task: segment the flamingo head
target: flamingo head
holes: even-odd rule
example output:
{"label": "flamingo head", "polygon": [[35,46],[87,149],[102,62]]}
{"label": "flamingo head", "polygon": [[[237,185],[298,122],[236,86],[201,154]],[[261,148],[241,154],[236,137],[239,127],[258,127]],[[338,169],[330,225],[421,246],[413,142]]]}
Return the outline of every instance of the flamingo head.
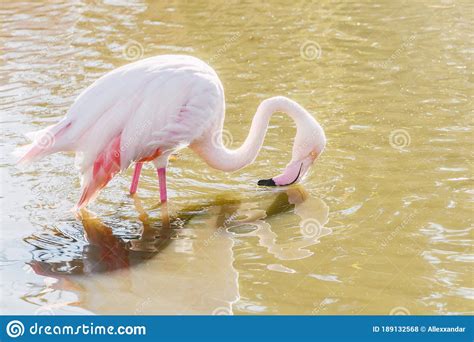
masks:
{"label": "flamingo head", "polygon": [[296,183],[304,177],[315,161],[322,153],[326,144],[326,140],[324,132],[320,125],[312,118],[313,119],[298,127],[297,134],[295,138],[292,157],[291,161],[287,165],[283,173],[275,177],[268,179],[258,180],[258,186],[287,186]]}

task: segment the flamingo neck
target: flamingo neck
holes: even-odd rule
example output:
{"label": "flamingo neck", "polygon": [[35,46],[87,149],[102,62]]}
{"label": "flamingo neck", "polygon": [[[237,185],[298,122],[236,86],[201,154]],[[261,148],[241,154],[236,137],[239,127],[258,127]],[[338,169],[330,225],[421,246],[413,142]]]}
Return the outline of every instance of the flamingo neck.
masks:
{"label": "flamingo neck", "polygon": [[238,149],[228,149],[223,143],[226,139],[226,133],[223,134],[223,122],[212,132],[211,136],[207,136],[206,139],[192,146],[193,150],[205,160],[207,164],[216,169],[224,171],[234,171],[242,168],[252,163],[256,158],[262,146],[271,116],[276,112],[283,112],[289,115],[295,121],[297,129],[297,135],[301,131],[306,123],[311,120],[314,120],[305,109],[295,102],[285,97],[279,96],[264,100],[259,106],[253,119],[249,133],[243,144]]}

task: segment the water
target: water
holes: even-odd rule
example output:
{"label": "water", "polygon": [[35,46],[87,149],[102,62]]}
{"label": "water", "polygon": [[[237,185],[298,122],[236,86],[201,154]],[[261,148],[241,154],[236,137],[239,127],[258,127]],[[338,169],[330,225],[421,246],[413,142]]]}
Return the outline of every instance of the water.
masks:
{"label": "water", "polygon": [[[472,119],[472,26],[474,7],[466,2],[449,1],[391,3],[370,1],[361,4],[332,2],[228,3],[209,2],[206,6],[189,1],[175,2],[67,1],[5,2],[1,4],[0,110],[2,114],[1,165],[1,312],[32,314],[148,314],[152,313],[251,314],[473,314],[472,241]],[[262,151],[255,164],[231,175],[210,169],[189,150],[177,155],[169,170],[169,224],[161,219],[155,170],[145,167],[137,199],[127,196],[132,170],[115,178],[80,220],[70,211],[79,196],[79,183],[71,154],[56,154],[24,169],[15,168],[10,152],[27,141],[22,134],[59,121],[80,91],[108,71],[135,59],[166,53],[191,54],[207,61],[216,69],[226,89],[227,109],[224,138],[235,147],[243,141],[259,101],[274,95],[286,95],[301,103],[322,123],[328,138],[327,149],[303,184],[289,189],[257,189],[256,181],[280,172],[290,158],[290,142],[295,133],[291,120],[281,114],[274,117]]]}

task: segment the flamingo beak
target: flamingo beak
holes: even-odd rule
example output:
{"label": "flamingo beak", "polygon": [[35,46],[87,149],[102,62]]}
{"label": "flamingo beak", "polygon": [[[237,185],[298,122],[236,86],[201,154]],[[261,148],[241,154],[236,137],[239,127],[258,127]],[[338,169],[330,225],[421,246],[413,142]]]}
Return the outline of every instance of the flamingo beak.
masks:
{"label": "flamingo beak", "polygon": [[276,186],[276,185],[273,179],[271,178],[269,179],[265,179],[259,180],[257,184],[259,185],[257,186]]}
{"label": "flamingo beak", "polygon": [[292,165],[289,165],[281,175],[268,179],[259,180],[257,184],[260,186],[285,186],[290,185],[296,183],[302,174],[302,170],[304,166],[304,162],[300,162],[296,163],[292,163]]}
{"label": "flamingo beak", "polygon": [[259,180],[257,184],[260,186],[286,186],[294,184],[304,176],[314,162],[318,155],[311,154],[305,158],[289,163],[281,175],[268,179]]}

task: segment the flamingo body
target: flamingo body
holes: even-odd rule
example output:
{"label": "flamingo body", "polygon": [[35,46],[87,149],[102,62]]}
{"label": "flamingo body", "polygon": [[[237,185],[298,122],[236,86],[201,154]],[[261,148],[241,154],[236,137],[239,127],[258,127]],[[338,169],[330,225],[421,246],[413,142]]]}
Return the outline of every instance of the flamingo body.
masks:
{"label": "flamingo body", "polygon": [[[79,95],[64,118],[60,122],[37,133],[35,141],[29,146],[19,162],[29,162],[59,151],[75,151],[81,178],[82,194],[76,208],[86,206],[110,180],[116,174],[126,169],[133,163],[137,164],[130,192],[136,192],[142,163],[153,162],[159,173],[161,200],[166,201],[165,169],[170,155],[183,147],[190,146],[213,167],[227,171],[237,169],[253,161],[261,146],[270,115],[263,113],[278,110],[295,111],[295,122],[302,121],[306,127],[297,127],[300,135],[309,136],[313,134],[318,136],[318,145],[311,141],[310,148],[298,146],[302,151],[293,151],[293,155],[300,154],[309,160],[307,154],[313,153],[312,162],[323,150],[325,143],[324,133],[318,123],[297,104],[286,98],[279,98],[278,106],[269,108],[277,102],[267,102],[260,115],[256,114],[248,140],[240,150],[231,151],[222,146],[222,130],[225,113],[225,106],[223,86],[214,70],[204,62],[191,56],[173,55],[163,55],[146,59],[117,68],[97,80]],[[298,179],[303,168],[309,167],[302,160],[289,166],[286,177]],[[268,185],[280,185],[276,176]]]}

